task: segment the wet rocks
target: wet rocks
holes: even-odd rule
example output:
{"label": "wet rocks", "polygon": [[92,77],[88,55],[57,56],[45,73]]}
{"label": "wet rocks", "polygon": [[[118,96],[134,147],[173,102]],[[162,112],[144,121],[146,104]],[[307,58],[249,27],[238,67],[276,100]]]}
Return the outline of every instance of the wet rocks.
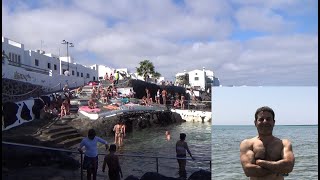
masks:
{"label": "wet rocks", "polygon": [[135,176],[131,175],[126,178],[123,180],[139,180],[139,178]]}
{"label": "wet rocks", "polygon": [[178,178],[168,177],[165,176],[155,172],[148,172],[144,174],[140,179],[141,180],[152,180],[150,179],[155,180],[179,180]]}
{"label": "wet rocks", "polygon": [[188,179],[189,180],[211,180],[211,173],[210,171],[200,170],[198,171],[193,173]]}
{"label": "wet rocks", "polygon": [[166,126],[171,124],[185,122],[178,113],[173,112],[169,111],[137,111],[133,112],[128,112],[106,118],[100,118],[93,121],[88,119],[78,118],[73,120],[68,124],[79,130],[77,131],[84,136],[86,136],[86,134],[90,128],[95,128],[97,135],[102,136],[111,136],[114,134],[113,129],[114,125],[120,122],[124,123],[126,126],[126,132],[129,133],[135,130],[138,130],[160,126]]}

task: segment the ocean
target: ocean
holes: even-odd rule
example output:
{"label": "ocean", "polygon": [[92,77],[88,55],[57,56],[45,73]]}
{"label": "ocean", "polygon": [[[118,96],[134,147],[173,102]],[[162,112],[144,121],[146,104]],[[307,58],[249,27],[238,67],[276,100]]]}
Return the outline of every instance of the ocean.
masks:
{"label": "ocean", "polygon": [[[240,153],[239,146],[242,140],[253,137],[257,135],[257,131],[255,126],[233,126],[213,125],[212,130],[212,179],[217,180],[243,180],[248,179],[243,172],[240,161]],[[292,142],[293,150],[295,157],[295,163],[293,171],[284,179],[289,180],[305,179],[303,180],[314,180],[318,179],[318,125],[302,126],[295,126],[275,125],[273,132],[273,135],[281,139],[287,138]]]}
{"label": "ocean", "polygon": [[[199,122],[183,122],[185,123],[171,125],[164,127],[158,127],[145,129],[128,133],[124,140],[124,144],[118,149],[117,153],[130,155],[153,156],[157,156],[173,158],[174,159],[166,159],[160,158],[158,161],[158,169],[160,174],[170,177],[179,177],[178,170],[178,164],[176,158],[175,145],[179,138],[179,133],[186,133],[186,141],[192,154],[196,159],[195,161],[191,160],[187,160],[187,177],[189,177],[192,173],[201,169],[210,171],[211,149],[211,123],[207,122],[203,123]],[[147,172],[156,172],[156,158],[125,157],[121,156],[119,160],[123,171],[124,178],[130,175],[133,175],[140,178],[144,174]],[[170,131],[171,135],[171,139],[167,142],[165,134],[166,131]],[[101,169],[103,161],[103,156],[99,156],[99,169]],[[106,153],[102,145],[99,145],[99,153]],[[108,142],[113,143],[114,141],[114,137],[106,137]],[[101,170],[98,170],[98,175],[102,173]]]}

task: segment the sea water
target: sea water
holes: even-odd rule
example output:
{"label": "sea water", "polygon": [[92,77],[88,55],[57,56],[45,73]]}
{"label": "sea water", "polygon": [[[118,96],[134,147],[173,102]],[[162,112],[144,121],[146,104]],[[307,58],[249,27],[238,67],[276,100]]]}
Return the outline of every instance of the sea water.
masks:
{"label": "sea water", "polygon": [[[125,178],[130,175],[133,175],[140,178],[144,174],[147,172],[157,172],[157,166],[156,157],[166,157],[158,159],[158,172],[163,175],[170,177],[179,177],[178,170],[178,164],[175,158],[176,156],[175,145],[179,138],[180,133],[186,133],[186,141],[192,154],[197,160],[187,160],[187,165],[186,169],[188,178],[192,173],[201,169],[210,171],[211,149],[211,123],[207,122],[203,123],[199,122],[183,122],[185,123],[171,125],[164,127],[156,127],[138,130],[128,133],[124,139],[123,145],[118,149],[117,153],[138,156],[148,156],[148,158],[144,157],[134,157],[120,156],[119,160],[123,171],[124,177]],[[170,130],[171,136],[169,141],[166,140],[165,132]],[[99,145],[99,153],[106,153],[102,145]],[[103,161],[103,156],[99,156],[99,167],[101,168]],[[114,142],[114,137],[106,137],[107,140],[112,143]],[[171,158],[173,159],[166,159]]]}

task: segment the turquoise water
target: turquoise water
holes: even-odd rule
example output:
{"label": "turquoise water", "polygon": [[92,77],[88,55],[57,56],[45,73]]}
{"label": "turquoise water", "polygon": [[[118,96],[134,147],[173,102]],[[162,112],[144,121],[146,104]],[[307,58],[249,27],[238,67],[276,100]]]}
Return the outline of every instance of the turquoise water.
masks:
{"label": "turquoise water", "polygon": [[[160,174],[171,177],[178,177],[178,164],[176,158],[175,145],[179,138],[179,133],[186,133],[186,141],[193,156],[198,159],[197,161],[188,160],[186,169],[188,178],[193,172],[203,169],[210,171],[211,149],[211,123],[191,122],[186,122],[180,124],[172,125],[165,127],[156,127],[128,133],[124,140],[124,144],[118,151],[117,153],[133,155],[154,156],[167,157],[173,159],[164,159],[162,158],[158,159],[158,170]],[[147,172],[156,172],[156,158],[120,157],[120,163],[123,170],[124,178],[130,175],[134,175],[140,177]],[[166,140],[165,131],[169,130],[171,134],[170,142]],[[103,157],[99,156],[99,166],[102,166]],[[107,137],[107,140],[112,143],[114,141],[113,137]],[[102,146],[100,146],[99,152],[103,153],[105,152]],[[207,161],[198,161],[202,159],[209,160]]]}
{"label": "turquoise water", "polygon": [[[254,137],[257,133],[255,126],[220,126],[216,125],[212,127],[212,179],[223,180],[229,180],[233,179],[237,180],[248,179],[244,174],[240,162],[239,148],[240,142],[244,139]],[[318,179],[318,126],[286,126],[276,125],[274,128],[273,134],[277,137],[281,139],[285,138],[290,140],[293,146],[293,150],[295,157],[295,165],[293,171],[284,179],[289,180],[305,179],[308,180]]]}

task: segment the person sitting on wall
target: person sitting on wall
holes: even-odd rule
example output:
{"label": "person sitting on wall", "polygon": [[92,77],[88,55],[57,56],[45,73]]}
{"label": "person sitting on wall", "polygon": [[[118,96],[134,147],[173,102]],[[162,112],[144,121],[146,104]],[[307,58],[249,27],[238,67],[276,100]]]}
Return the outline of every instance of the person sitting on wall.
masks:
{"label": "person sitting on wall", "polygon": [[142,100],[140,104],[141,105],[148,105],[148,102],[146,96],[143,96]]}
{"label": "person sitting on wall", "polygon": [[134,97],[136,93],[132,90],[134,89],[130,89],[129,96],[130,98],[134,98]]}
{"label": "person sitting on wall", "polygon": [[82,88],[84,87],[81,86],[77,88],[76,93],[79,94],[82,92]]}
{"label": "person sitting on wall", "polygon": [[176,108],[179,108],[180,106],[180,101],[177,97],[174,103],[174,107]]}
{"label": "person sitting on wall", "polygon": [[109,78],[107,71],[104,77],[105,82],[106,82],[110,79]]}
{"label": "person sitting on wall", "polygon": [[63,87],[63,92],[66,98],[70,96],[70,90],[67,84]]}
{"label": "person sitting on wall", "polygon": [[88,102],[88,106],[91,110],[92,109],[96,108],[96,104],[94,100],[91,98],[90,98]]}
{"label": "person sitting on wall", "polygon": [[111,72],[109,79],[110,82],[113,83],[114,77],[112,73]]}
{"label": "person sitting on wall", "polygon": [[108,98],[108,94],[106,89],[103,89],[103,90],[101,94],[101,99],[103,103],[107,103]]}
{"label": "person sitting on wall", "polygon": [[60,116],[62,119],[62,117],[67,115],[67,112],[69,104],[67,99],[65,99],[62,103],[61,108],[61,112]]}

